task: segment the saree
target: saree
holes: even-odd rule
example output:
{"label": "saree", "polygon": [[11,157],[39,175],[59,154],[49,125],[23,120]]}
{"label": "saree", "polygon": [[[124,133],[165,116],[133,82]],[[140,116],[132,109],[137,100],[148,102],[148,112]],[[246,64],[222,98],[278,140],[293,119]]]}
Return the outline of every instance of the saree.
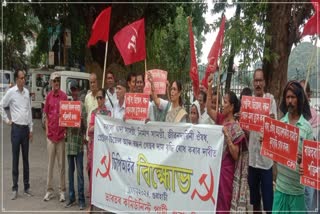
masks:
{"label": "saree", "polygon": [[176,122],[174,123],[180,122],[187,117],[187,113],[184,108],[181,107],[181,106],[177,106],[179,107],[173,108],[168,112],[166,116],[166,120],[164,121],[169,122]]}
{"label": "saree", "polygon": [[[231,207],[231,203],[233,196],[233,187],[236,162],[232,157],[226,142],[225,140],[223,147],[223,153],[221,165],[220,178],[218,193],[217,208],[217,212],[220,211],[230,212]],[[233,144],[238,145],[240,149],[245,141],[245,135],[238,122],[232,122],[224,124],[227,129],[232,139]],[[223,123],[218,123],[221,124]]]}

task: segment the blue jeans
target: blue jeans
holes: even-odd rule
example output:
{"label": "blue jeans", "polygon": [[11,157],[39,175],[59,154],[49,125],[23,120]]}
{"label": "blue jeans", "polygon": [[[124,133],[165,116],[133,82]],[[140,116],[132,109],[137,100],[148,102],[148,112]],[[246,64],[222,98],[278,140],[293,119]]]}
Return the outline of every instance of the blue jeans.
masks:
{"label": "blue jeans", "polygon": [[307,211],[312,212],[318,211],[319,209],[319,207],[318,207],[320,203],[319,196],[319,191],[311,187],[307,186],[305,186],[305,203]]}
{"label": "blue jeans", "polygon": [[77,155],[67,155],[69,170],[68,168],[69,186],[69,200],[71,201],[75,201],[74,179],[75,164],[76,164],[77,170],[77,176],[79,204],[83,204],[83,206],[85,202],[84,191],[84,185],[83,166],[83,152],[81,152]]}
{"label": "blue jeans", "polygon": [[20,146],[22,151],[23,167],[23,174],[24,190],[28,190],[30,188],[29,177],[29,156],[28,158],[29,152],[29,127],[25,125],[19,125],[12,123],[11,132],[12,154],[12,174],[13,184],[12,191],[18,191],[19,170],[19,166]]}

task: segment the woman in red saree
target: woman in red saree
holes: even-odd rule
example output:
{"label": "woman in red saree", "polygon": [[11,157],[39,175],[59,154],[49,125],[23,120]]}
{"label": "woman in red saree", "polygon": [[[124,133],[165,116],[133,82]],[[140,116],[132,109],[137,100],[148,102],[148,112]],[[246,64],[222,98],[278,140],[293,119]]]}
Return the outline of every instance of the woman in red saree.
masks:
{"label": "woman in red saree", "polygon": [[[239,158],[240,148],[241,146],[245,146],[245,135],[238,122],[234,119],[234,114],[240,111],[240,103],[235,93],[230,91],[223,98],[224,101],[223,106],[223,112],[221,113],[217,112],[216,110],[211,108],[211,98],[212,97],[208,96],[207,101],[207,111],[210,117],[219,125],[223,125],[223,132],[225,136],[225,139],[223,147],[223,153],[221,165],[220,178],[218,193],[217,206],[216,211],[223,211],[230,212],[233,189],[233,185],[235,170],[236,162]],[[209,87],[208,92],[210,94],[212,93],[212,89],[213,88]],[[212,79],[209,82],[210,87],[212,84]]]}

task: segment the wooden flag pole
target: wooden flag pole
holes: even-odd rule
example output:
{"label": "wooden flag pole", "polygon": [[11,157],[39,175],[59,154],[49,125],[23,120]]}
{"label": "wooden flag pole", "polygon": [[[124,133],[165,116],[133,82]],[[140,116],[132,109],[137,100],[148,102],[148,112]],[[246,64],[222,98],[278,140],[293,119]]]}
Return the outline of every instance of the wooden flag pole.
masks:
{"label": "wooden flag pole", "polygon": [[306,90],[307,83],[308,83],[311,70],[311,67],[314,61],[317,51],[317,44],[318,38],[316,38],[315,45],[315,50],[314,50],[312,55],[308,64],[307,70],[307,74],[304,87],[304,90]]}
{"label": "wooden flag pole", "polygon": [[[217,94],[216,109],[217,114],[219,109],[219,108],[218,104],[219,106],[219,101],[218,103],[219,99],[219,95],[220,87],[220,82],[221,68],[223,66],[219,66],[218,82],[217,87]],[[208,87],[210,87],[209,85]]]}
{"label": "wooden flag pole", "polygon": [[105,78],[106,69],[107,55],[108,45],[108,41],[106,42],[105,55],[104,62],[103,75],[102,84],[102,88],[104,88],[104,84]]}
{"label": "wooden flag pole", "polygon": [[145,74],[147,71],[147,63],[145,58]]}

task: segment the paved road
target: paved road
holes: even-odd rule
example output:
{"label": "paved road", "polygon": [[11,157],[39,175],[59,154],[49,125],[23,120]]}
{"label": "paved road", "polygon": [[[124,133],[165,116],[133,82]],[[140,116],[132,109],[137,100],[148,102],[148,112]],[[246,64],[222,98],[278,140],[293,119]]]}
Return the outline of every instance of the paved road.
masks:
{"label": "paved road", "polygon": [[[11,128],[7,125],[0,122],[1,146],[1,185],[0,189],[1,193],[0,198],[2,212],[6,211],[15,212],[13,211],[21,212],[28,211],[32,213],[45,213],[55,211],[59,212],[63,211],[67,213],[73,213],[76,211],[80,212],[79,208],[77,204],[70,208],[64,208],[65,203],[58,202],[58,176],[54,177],[53,184],[55,189],[56,197],[52,199],[48,202],[44,202],[43,199],[46,189],[47,165],[47,155],[45,133],[41,126],[41,123],[39,119],[34,119],[34,128],[33,143],[30,144],[29,150],[30,182],[31,190],[34,195],[33,197],[28,197],[23,195],[23,178],[22,157],[20,153],[19,182],[19,187],[18,198],[15,200],[10,200],[12,184],[12,174],[11,176],[12,162],[10,134]],[[84,173],[85,177],[85,193],[87,193],[88,178],[85,171]],[[66,183],[68,188],[67,172],[68,168],[66,163]],[[57,165],[53,171],[58,175]],[[75,187],[77,187],[76,179],[75,175]],[[67,212],[72,210],[73,212]],[[77,189],[76,194],[77,196]]]}

